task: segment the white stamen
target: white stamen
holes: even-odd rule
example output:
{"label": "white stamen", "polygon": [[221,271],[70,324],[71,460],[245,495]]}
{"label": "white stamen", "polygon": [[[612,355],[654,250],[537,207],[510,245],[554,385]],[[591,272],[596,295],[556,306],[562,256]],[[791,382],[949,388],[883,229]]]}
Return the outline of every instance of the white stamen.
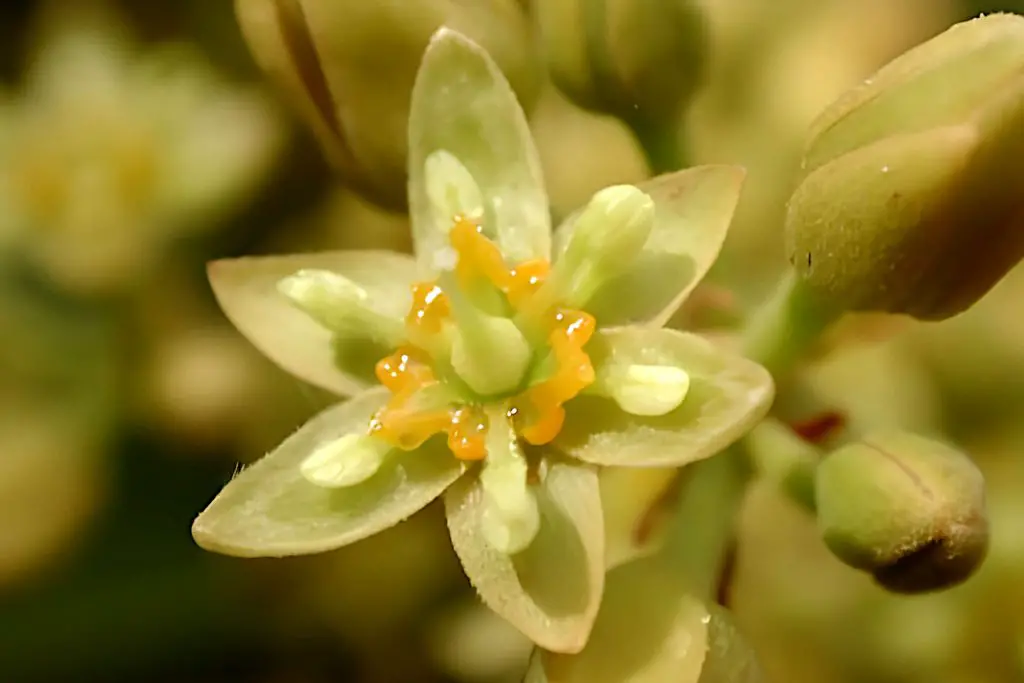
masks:
{"label": "white stamen", "polygon": [[681,405],[690,389],[690,376],[682,369],[675,366],[631,364],[622,371],[616,372],[606,381],[607,392],[625,412],[640,416],[657,416],[667,414]]}
{"label": "white stamen", "polygon": [[349,434],[340,438],[321,445],[301,463],[300,470],[306,480],[318,486],[329,488],[344,488],[364,482],[377,472],[391,448],[387,443],[364,434]]}

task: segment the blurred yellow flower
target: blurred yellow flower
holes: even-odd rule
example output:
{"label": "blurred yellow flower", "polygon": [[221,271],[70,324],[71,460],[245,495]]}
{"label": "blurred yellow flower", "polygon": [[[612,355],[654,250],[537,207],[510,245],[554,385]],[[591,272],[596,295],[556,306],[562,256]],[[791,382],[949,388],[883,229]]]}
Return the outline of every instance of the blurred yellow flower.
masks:
{"label": "blurred yellow flower", "polygon": [[284,139],[277,114],[260,92],[227,84],[192,46],[174,44],[140,53],[114,17],[61,11],[54,22],[46,20],[20,94],[8,96],[0,112],[0,242],[28,260],[58,284],[81,293],[109,292],[125,286],[159,259],[160,251],[177,237],[210,226],[222,211],[243,199],[265,173]]}

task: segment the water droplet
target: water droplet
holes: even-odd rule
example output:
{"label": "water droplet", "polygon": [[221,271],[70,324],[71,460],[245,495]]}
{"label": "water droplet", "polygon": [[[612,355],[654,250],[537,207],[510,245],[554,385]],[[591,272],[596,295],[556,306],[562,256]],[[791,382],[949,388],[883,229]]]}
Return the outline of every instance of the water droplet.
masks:
{"label": "water droplet", "polygon": [[881,172],[884,173],[888,173],[889,171],[889,167],[890,166],[886,165],[881,168]]}

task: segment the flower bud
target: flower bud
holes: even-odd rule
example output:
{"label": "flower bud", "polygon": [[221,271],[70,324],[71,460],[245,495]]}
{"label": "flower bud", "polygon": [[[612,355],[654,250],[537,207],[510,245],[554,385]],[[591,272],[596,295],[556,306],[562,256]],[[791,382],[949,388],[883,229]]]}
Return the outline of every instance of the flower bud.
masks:
{"label": "flower bud", "polygon": [[999,13],[960,24],[902,55],[827,108],[814,123],[804,156],[802,180],[789,201],[786,223],[787,250],[792,264],[805,284],[820,298],[842,309],[905,313],[924,320],[944,320],[970,307],[1024,256],[1024,169],[1019,162],[1024,146],[1024,17]]}
{"label": "flower bud", "polygon": [[987,551],[989,531],[985,508],[984,480],[980,472],[966,455],[944,444],[905,432],[880,432],[836,450],[823,459],[816,472],[815,493],[819,528],[827,545],[838,558],[852,566],[872,573],[878,583],[893,592],[908,593],[931,591],[953,586],[967,579],[981,563]]}
{"label": "flower bud", "polygon": [[244,35],[259,65],[286,90],[320,141],[328,157],[346,181],[367,198],[388,207],[403,208],[406,201],[407,124],[411,92],[420,60],[432,34],[444,24],[459,31],[483,46],[501,67],[527,109],[537,94],[542,73],[532,53],[529,25],[522,8],[513,0],[485,0],[469,3],[453,3],[436,0],[385,2],[358,2],[342,0],[236,0],[236,12]]}
{"label": "flower bud", "polygon": [[579,105],[628,119],[664,125],[677,123],[684,107],[698,85],[706,49],[706,33],[703,15],[696,3],[686,0],[534,0],[534,8],[552,76],[556,84]]}

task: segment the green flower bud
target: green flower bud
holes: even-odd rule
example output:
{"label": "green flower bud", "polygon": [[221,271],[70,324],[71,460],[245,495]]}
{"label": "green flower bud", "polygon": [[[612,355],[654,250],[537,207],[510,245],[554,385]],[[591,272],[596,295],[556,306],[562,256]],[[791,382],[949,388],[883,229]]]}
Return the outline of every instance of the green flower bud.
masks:
{"label": "green flower bud", "polygon": [[706,52],[706,31],[704,17],[697,4],[688,0],[534,0],[533,4],[547,56],[549,69],[556,84],[579,105],[628,119],[661,125],[677,122],[699,82]]}
{"label": "green flower bud", "polygon": [[816,472],[815,492],[819,528],[830,550],[846,564],[872,573],[878,583],[893,592],[910,593],[942,589],[965,581],[981,563],[988,548],[989,528],[986,515],[983,475],[966,455],[946,445],[904,432],[881,432],[840,448],[823,459]]}
{"label": "green flower bud", "polygon": [[346,181],[367,198],[388,207],[404,208],[406,201],[407,124],[411,92],[420,61],[432,34],[444,24],[464,34],[485,48],[503,70],[526,109],[538,94],[542,72],[532,50],[529,23],[522,8],[513,0],[482,0],[470,3],[453,3],[437,0],[386,2],[359,2],[340,0],[236,0],[236,12],[244,35],[259,65],[286,90],[320,141],[328,157]]}
{"label": "green flower bud", "polygon": [[1024,167],[1018,162],[1024,152],[1024,16],[997,14],[962,23],[902,55],[827,108],[814,123],[805,153],[802,180],[789,201],[786,229],[788,257],[805,285],[823,300],[843,309],[905,313],[929,321],[948,318],[970,307],[1024,256]]}

